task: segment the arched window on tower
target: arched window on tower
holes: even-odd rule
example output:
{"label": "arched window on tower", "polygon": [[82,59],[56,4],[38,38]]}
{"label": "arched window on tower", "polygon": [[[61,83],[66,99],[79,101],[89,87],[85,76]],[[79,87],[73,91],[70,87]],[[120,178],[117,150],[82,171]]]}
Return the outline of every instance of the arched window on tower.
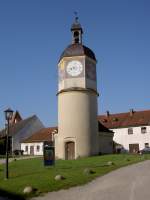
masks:
{"label": "arched window on tower", "polygon": [[75,43],[79,43],[79,32],[77,31],[74,32],[74,37]]}

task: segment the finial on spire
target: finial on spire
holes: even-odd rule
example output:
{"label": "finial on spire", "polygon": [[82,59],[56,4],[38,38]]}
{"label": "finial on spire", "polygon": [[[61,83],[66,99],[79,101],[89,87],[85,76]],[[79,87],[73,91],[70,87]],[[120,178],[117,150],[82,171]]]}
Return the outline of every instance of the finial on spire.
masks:
{"label": "finial on spire", "polygon": [[75,23],[78,23],[78,18],[79,20],[78,13],[77,11],[76,11],[74,11],[75,19]]}
{"label": "finial on spire", "polygon": [[78,14],[75,10],[74,12],[75,18],[74,22],[71,27],[72,37],[72,43],[75,44],[73,43],[78,43],[82,44],[82,37],[83,31],[81,26],[78,20],[79,18],[78,19]]}

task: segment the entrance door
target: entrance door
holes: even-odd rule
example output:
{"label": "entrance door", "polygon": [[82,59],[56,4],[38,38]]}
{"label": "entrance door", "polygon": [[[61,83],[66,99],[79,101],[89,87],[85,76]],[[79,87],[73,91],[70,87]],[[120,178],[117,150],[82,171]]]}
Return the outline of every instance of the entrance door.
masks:
{"label": "entrance door", "polygon": [[34,155],[34,146],[30,146],[30,155]]}
{"label": "entrance door", "polygon": [[71,160],[75,159],[75,143],[71,141],[69,143],[68,141],[65,145],[65,159],[67,160]]}
{"label": "entrance door", "polygon": [[138,153],[139,149],[139,144],[129,144],[129,152],[132,153]]}

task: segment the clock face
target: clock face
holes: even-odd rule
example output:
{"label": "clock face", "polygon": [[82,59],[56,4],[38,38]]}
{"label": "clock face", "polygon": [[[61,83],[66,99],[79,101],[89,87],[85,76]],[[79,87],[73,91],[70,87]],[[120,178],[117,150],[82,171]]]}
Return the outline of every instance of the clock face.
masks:
{"label": "clock face", "polygon": [[80,75],[83,69],[82,63],[80,61],[74,60],[72,61],[70,61],[67,66],[66,70],[68,74],[74,77]]}

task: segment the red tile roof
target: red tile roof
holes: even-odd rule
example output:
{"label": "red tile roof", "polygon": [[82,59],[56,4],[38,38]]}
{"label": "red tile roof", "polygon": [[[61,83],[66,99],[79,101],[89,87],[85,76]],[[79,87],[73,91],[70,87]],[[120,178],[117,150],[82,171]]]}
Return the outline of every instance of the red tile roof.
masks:
{"label": "red tile roof", "polygon": [[52,141],[52,130],[53,132],[56,128],[57,131],[57,127],[50,127],[48,128],[44,128],[34,134],[30,137],[23,141],[21,142],[24,143],[30,143],[37,142]]}
{"label": "red tile roof", "polygon": [[98,120],[106,127],[110,129],[119,128],[130,127],[139,126],[143,126],[150,125],[150,110],[139,111],[135,111],[131,110],[130,112],[122,113],[113,114],[103,115],[98,116]]}

